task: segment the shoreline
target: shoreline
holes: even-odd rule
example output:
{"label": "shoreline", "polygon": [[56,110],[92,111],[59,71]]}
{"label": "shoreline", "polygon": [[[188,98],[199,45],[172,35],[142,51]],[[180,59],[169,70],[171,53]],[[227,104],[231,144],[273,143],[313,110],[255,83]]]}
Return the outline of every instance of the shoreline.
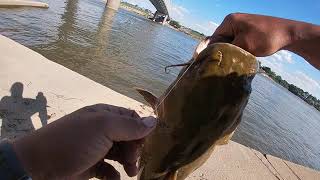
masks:
{"label": "shoreline", "polygon": [[141,16],[148,18],[148,15],[145,13],[141,11],[134,8],[128,7],[129,6],[125,6],[122,4],[121,3],[119,8],[129,11]]}
{"label": "shoreline", "polygon": [[[276,75],[273,71],[268,67],[263,66],[260,70],[262,75],[278,85],[285,89],[292,94],[298,98],[303,101],[310,106],[311,106],[316,110],[319,112],[320,112],[320,100],[319,100],[311,94],[310,94],[302,89],[298,87],[293,84],[288,83],[286,80],[282,80],[281,76]],[[269,68],[273,75],[274,73],[275,75],[276,76],[273,76],[265,71],[264,68]],[[309,96],[312,98],[316,98],[314,99],[313,99],[311,103],[309,100]],[[299,92],[300,93],[297,93],[297,89],[303,91],[303,93]],[[280,80],[276,78],[280,76]],[[305,94],[308,94],[306,97]]]}
{"label": "shoreline", "polygon": [[[135,8],[133,8],[122,4],[121,3],[120,8],[130,12],[132,12],[138,15],[142,16],[151,21],[149,18],[150,17],[147,13],[142,11]],[[178,29],[172,26],[167,23],[163,26],[165,26],[178,32],[179,32],[183,33],[191,38],[196,39],[194,40],[199,40],[199,41],[203,40],[203,38],[197,37],[197,36],[187,32],[186,30]],[[190,30],[192,29],[188,28],[186,28]]]}
{"label": "shoreline", "polygon": [[[10,87],[16,82],[21,82],[24,86],[23,96],[26,98],[35,98],[38,92],[42,92],[46,99],[47,105],[48,123],[52,122],[59,118],[84,106],[99,103],[105,103],[128,108],[135,110],[142,116],[148,116],[152,111],[150,107],[99,84],[81,75],[47,59],[41,55],[26,47],[10,39],[0,35],[0,47],[3,51],[0,62],[4,70],[0,72],[0,97],[10,96]],[[212,155],[205,164],[187,178],[188,180],[209,179],[258,179],[292,179],[296,180],[303,179],[320,179],[320,172],[270,155],[266,155],[237,143],[232,141],[226,145],[217,147]],[[30,117],[36,130],[42,126],[38,115]],[[120,170],[123,179],[136,179],[127,177],[121,166],[113,163],[116,168]]]}
{"label": "shoreline", "polygon": [[273,83],[278,87],[282,89],[293,96],[294,97],[299,101],[307,106],[309,106],[315,111],[318,113],[320,113],[320,111],[316,108],[305,101],[305,100],[294,94],[286,88],[281,85],[268,76],[266,77],[267,76],[262,76],[264,77],[271,81]]}

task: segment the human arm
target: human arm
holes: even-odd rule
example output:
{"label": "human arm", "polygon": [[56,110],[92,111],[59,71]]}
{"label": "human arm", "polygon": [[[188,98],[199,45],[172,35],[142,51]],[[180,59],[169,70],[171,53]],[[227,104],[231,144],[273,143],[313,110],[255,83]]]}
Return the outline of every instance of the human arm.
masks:
{"label": "human arm", "polygon": [[306,23],[302,23],[300,22],[293,27],[295,33],[294,34],[293,42],[283,48],[283,49],[288,50],[297,54],[301,56],[306,60],[312,65],[318,69],[320,70],[320,26],[318,26]]}
{"label": "human arm", "polygon": [[19,160],[27,173],[34,179],[86,179],[97,176],[105,178],[120,179],[119,173],[109,164],[102,160],[109,159],[115,160],[122,164],[125,170],[129,176],[135,176],[137,172],[136,162],[138,157],[138,151],[143,142],[143,138],[151,132],[155,126],[156,122],[154,118],[141,118],[134,111],[110,105],[100,104],[99,105],[89,106],[81,109],[61,118],[58,120],[24,137],[13,142],[13,148]]}
{"label": "human arm", "polygon": [[222,23],[205,43],[210,44],[218,42],[228,42],[240,47],[250,52],[256,56],[266,56],[271,55],[280,50],[289,50],[301,56],[312,65],[320,70],[320,26],[315,25],[303,22],[296,21],[274,17],[268,16],[239,13],[234,13],[234,14],[227,15]]}
{"label": "human arm", "polygon": [[47,125],[48,118],[47,105],[47,100],[43,94],[42,92],[39,92],[37,96],[36,97],[36,105],[38,106],[37,111],[39,112],[39,116],[42,126],[42,127],[46,125]]}

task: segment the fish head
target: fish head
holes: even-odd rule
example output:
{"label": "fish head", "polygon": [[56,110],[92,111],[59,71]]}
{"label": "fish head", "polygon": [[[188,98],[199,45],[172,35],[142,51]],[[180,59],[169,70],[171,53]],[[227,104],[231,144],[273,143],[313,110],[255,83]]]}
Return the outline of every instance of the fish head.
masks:
{"label": "fish head", "polygon": [[174,89],[164,102],[163,111],[173,113],[171,109],[166,109],[166,107],[173,108],[175,107],[167,104],[176,104],[180,106],[175,109],[180,112],[179,120],[178,124],[183,124],[183,129],[190,133],[190,135],[195,137],[203,132],[203,136],[197,137],[207,139],[209,143],[212,143],[225,133],[231,133],[239,123],[244,109],[246,107],[250,94],[252,90],[251,85],[253,79],[259,69],[259,65],[255,57],[250,53],[234,45],[226,43],[216,43],[208,46],[193,60],[191,60],[189,67],[185,67],[180,74],[180,82],[175,85]]}
{"label": "fish head", "polygon": [[259,65],[256,60],[254,56],[248,52],[238,47],[231,44],[225,43],[216,43],[211,45],[210,45],[205,49],[196,57],[195,62],[195,66],[192,68],[198,70],[198,75],[200,78],[204,78],[212,76],[216,76],[225,77],[229,75],[234,74],[238,76],[243,76],[241,75],[250,76],[255,75],[259,69]]}

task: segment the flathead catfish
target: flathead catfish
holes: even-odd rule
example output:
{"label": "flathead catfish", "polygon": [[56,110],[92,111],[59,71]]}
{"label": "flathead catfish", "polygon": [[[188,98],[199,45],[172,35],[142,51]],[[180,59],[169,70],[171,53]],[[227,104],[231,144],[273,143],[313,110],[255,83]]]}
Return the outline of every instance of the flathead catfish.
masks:
{"label": "flathead catfish", "polygon": [[191,60],[181,71],[177,78],[169,87],[161,97],[157,98],[150,93],[141,89],[137,90],[154,109],[159,121],[157,126],[153,133],[146,138],[139,164],[140,172],[139,170],[138,180],[182,180],[199,167],[209,158],[216,145],[222,145],[228,142],[236,128],[240,123],[243,111],[247,104],[251,90],[251,82],[258,70],[258,64],[256,58],[251,54],[240,48],[230,44],[224,43],[217,43],[209,46],[198,55],[195,60]]}

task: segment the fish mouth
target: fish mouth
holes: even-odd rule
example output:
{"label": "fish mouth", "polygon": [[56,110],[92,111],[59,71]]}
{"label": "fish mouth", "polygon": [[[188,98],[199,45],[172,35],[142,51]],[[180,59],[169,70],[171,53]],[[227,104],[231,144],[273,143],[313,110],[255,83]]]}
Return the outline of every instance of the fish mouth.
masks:
{"label": "fish mouth", "polygon": [[254,56],[248,52],[238,47],[231,44],[225,43],[216,43],[211,45],[210,45],[204,50],[196,57],[187,62],[179,64],[168,65],[164,69],[167,74],[170,73],[171,68],[178,67],[183,67],[178,75],[178,79],[185,75],[188,76],[191,74],[195,75],[198,79],[214,76],[226,76],[230,74],[236,74],[239,76],[243,75],[250,76],[257,74],[259,71],[259,64]]}

